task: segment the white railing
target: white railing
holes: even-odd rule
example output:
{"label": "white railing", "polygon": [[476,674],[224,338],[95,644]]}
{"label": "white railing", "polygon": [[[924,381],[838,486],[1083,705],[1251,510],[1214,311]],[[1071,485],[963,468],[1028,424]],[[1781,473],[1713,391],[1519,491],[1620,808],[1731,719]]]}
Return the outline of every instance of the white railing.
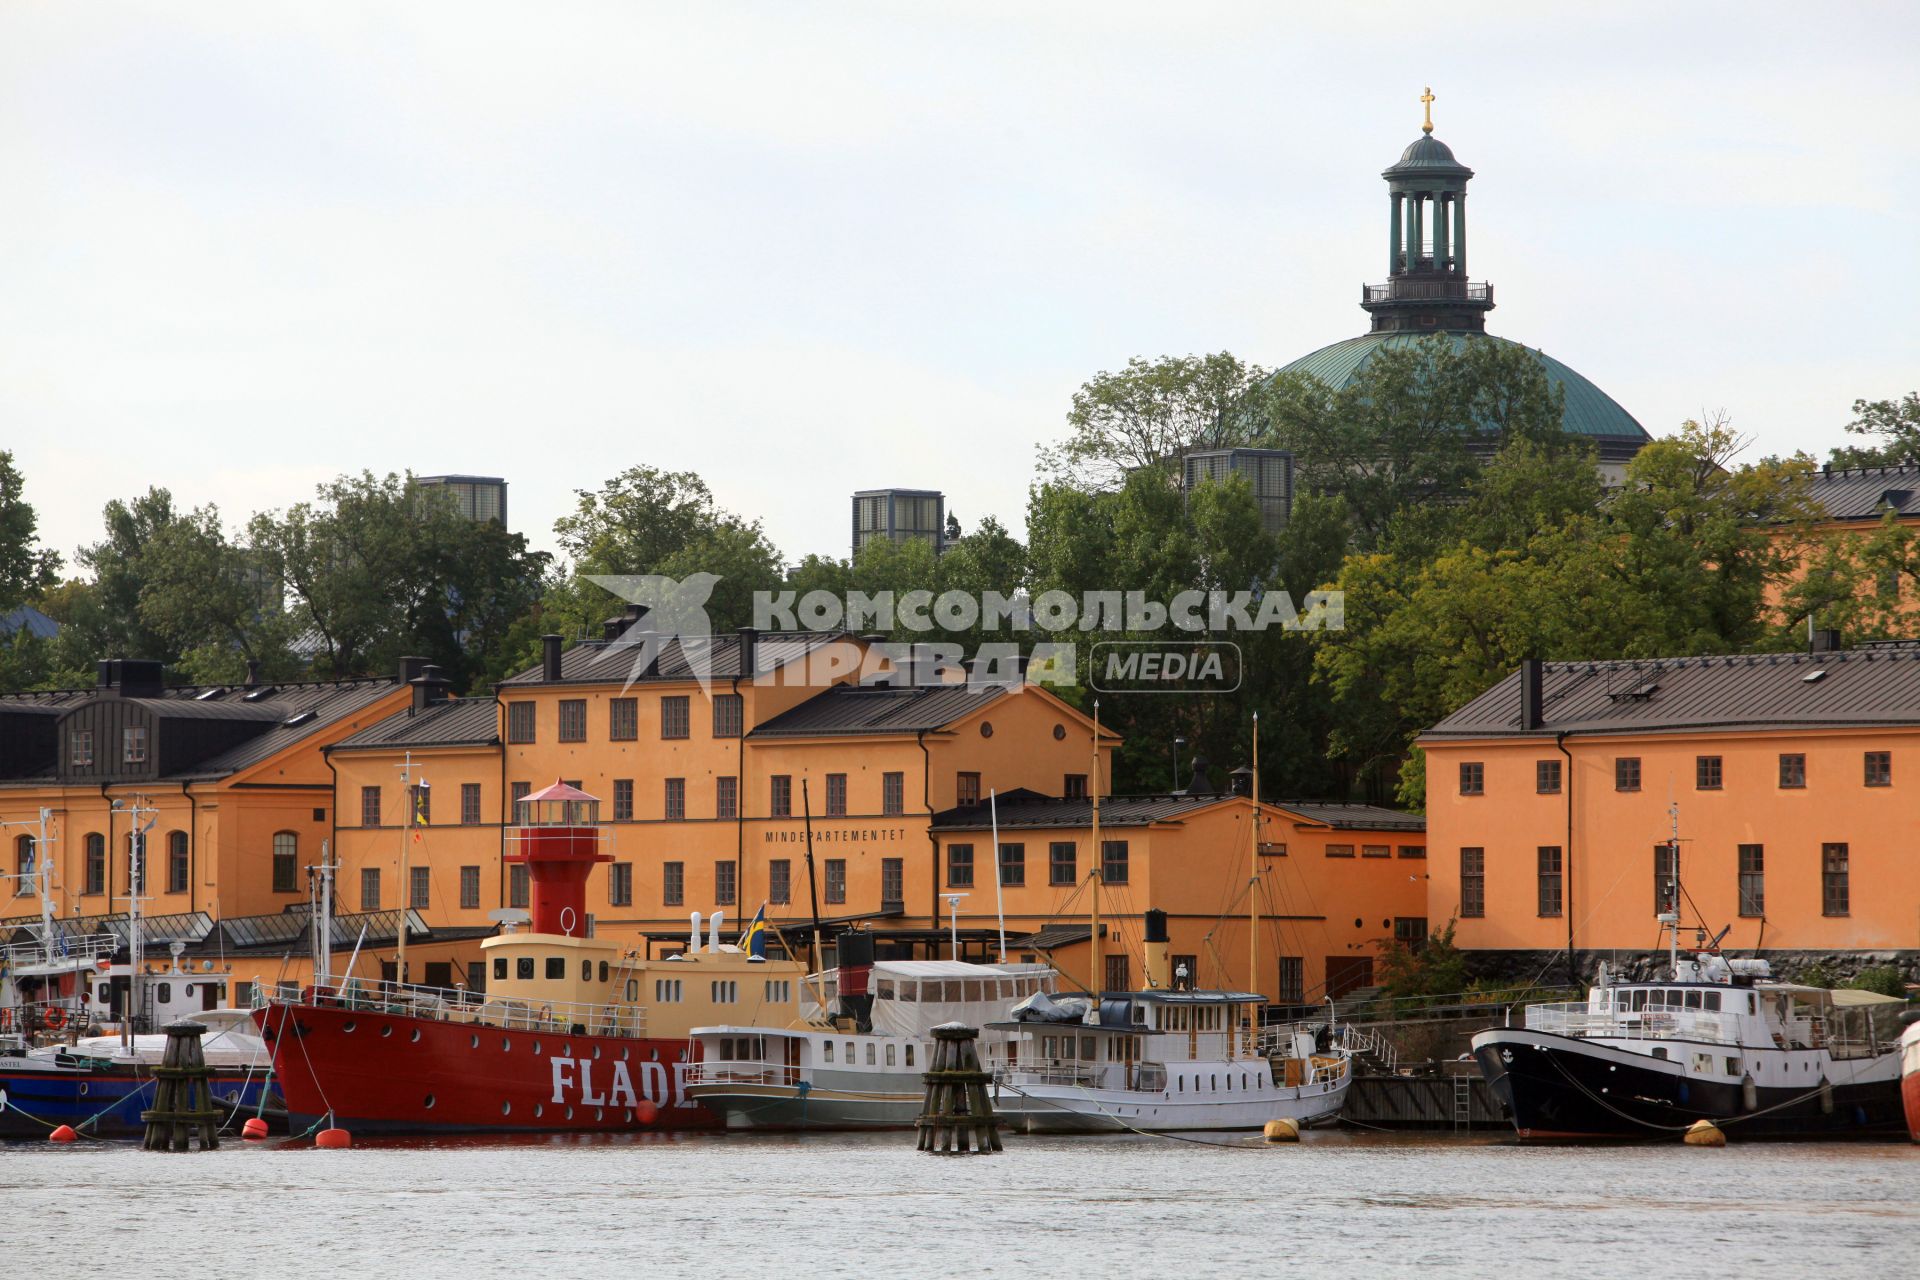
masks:
{"label": "white railing", "polygon": [[1685,1040],[1730,1045],[1740,1044],[1735,1023],[1725,1015],[1686,1010],[1594,1011],[1585,1002],[1527,1005],[1526,1029],[1579,1038],[1604,1038],[1638,1040]]}
{"label": "white railing", "polygon": [[1349,1024],[1338,1035],[1339,1042],[1352,1054],[1364,1053],[1377,1060],[1388,1074],[1397,1074],[1399,1069],[1398,1051],[1393,1042],[1382,1033],[1366,1028],[1357,1027]]}
{"label": "white railing", "polygon": [[251,1002],[256,1009],[276,1000],[287,1004],[349,1009],[512,1030],[634,1038],[645,1036],[645,1008],[618,1003],[540,1002],[495,998],[463,990],[354,979],[335,984],[311,985],[290,999],[256,985]]}
{"label": "white railing", "polygon": [[118,938],[111,934],[93,934],[57,940],[50,946],[37,940],[15,943],[0,949],[0,959],[9,969],[37,965],[94,964],[103,957],[111,959],[121,945]]}
{"label": "white railing", "polygon": [[705,1084],[752,1084],[794,1086],[800,1082],[800,1068],[780,1063],[759,1061],[711,1060],[688,1065],[685,1078],[688,1085]]}
{"label": "white railing", "polygon": [[1106,1068],[1101,1065],[1085,1065],[1056,1062],[1019,1062],[998,1064],[990,1066],[995,1082],[1016,1087],[1024,1085],[1056,1085],[1091,1088],[1111,1087],[1106,1080]]}

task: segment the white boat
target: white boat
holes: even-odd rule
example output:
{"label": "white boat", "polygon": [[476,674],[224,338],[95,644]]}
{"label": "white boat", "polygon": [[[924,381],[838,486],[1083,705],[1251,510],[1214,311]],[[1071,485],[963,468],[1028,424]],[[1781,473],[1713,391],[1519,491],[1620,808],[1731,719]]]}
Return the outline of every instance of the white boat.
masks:
{"label": "white boat", "polygon": [[[729,1130],[909,1128],[920,1115],[925,1095],[923,1074],[932,1058],[932,1028],[953,1021],[976,1027],[1006,1015],[1021,1000],[1053,990],[1058,976],[1048,966],[1028,964],[987,965],[937,960],[848,964],[806,979],[799,1021],[790,1027],[718,1026],[693,1029],[696,1061],[688,1067],[686,1095],[713,1110]],[[843,934],[842,955],[850,949]]]}
{"label": "white boat", "polygon": [[1248,992],[1157,990],[1105,994],[1098,1000],[1061,1001],[1054,1010],[1081,1015],[1069,1021],[1042,1007],[1021,1009],[1022,1019],[986,1027],[985,1061],[993,1076],[991,1102],[1005,1124],[1018,1132],[1151,1132],[1254,1129],[1274,1120],[1291,1119],[1303,1127],[1334,1121],[1343,1106],[1353,1072],[1345,1052],[1316,1052],[1312,1033],[1288,1030],[1277,1053],[1269,1054],[1258,1027],[1265,998]]}
{"label": "white boat", "polygon": [[[272,1058],[249,1009],[217,1008],[179,1015],[207,1028],[201,1040],[202,1056],[207,1066],[224,1071],[256,1069],[265,1075]],[[82,1058],[107,1063],[160,1065],[169,1037],[164,1033],[144,1033],[133,1036],[130,1050],[119,1035],[78,1037],[72,1044],[48,1045],[28,1051],[29,1059]]]}

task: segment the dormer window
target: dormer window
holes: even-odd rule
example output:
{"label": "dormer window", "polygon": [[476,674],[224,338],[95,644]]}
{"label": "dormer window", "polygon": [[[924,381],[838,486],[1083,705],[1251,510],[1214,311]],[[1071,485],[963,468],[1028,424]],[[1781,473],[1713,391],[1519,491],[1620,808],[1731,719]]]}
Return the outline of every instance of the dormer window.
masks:
{"label": "dormer window", "polygon": [[136,726],[123,729],[123,764],[138,764],[147,762],[147,729],[143,726]]}
{"label": "dormer window", "polygon": [[91,766],[93,762],[93,732],[89,731],[76,731],[71,734],[70,745],[71,765],[76,766]]}

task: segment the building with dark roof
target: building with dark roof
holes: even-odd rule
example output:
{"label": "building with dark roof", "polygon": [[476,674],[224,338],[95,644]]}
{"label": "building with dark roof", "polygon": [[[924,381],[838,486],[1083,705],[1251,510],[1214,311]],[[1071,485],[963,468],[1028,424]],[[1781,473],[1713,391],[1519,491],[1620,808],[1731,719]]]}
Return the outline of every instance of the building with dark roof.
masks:
{"label": "building with dark roof", "polygon": [[1457,943],[1471,949],[1541,954],[1572,951],[1583,966],[1602,953],[1646,951],[1656,946],[1659,913],[1672,909],[1741,952],[1866,956],[1920,954],[1920,865],[1913,860],[1914,806],[1901,790],[1920,784],[1920,645],[1892,644],[1841,650],[1611,662],[1531,662],[1422,734],[1434,869],[1430,917],[1459,917]]}
{"label": "building with dark roof", "polygon": [[[1493,285],[1470,280],[1467,253],[1467,185],[1474,175],[1433,133],[1430,116],[1421,134],[1382,175],[1389,187],[1389,261],[1386,282],[1362,286],[1360,304],[1371,316],[1370,332],[1320,348],[1281,367],[1280,373],[1307,373],[1336,389],[1349,385],[1378,351],[1414,344],[1431,335],[1444,335],[1458,351],[1474,340],[1525,346],[1486,333],[1486,316],[1495,306]],[[1529,348],[1549,381],[1565,395],[1564,430],[1594,443],[1603,472],[1617,482],[1624,473],[1624,466],[1651,438],[1635,417],[1581,373],[1541,351]]]}

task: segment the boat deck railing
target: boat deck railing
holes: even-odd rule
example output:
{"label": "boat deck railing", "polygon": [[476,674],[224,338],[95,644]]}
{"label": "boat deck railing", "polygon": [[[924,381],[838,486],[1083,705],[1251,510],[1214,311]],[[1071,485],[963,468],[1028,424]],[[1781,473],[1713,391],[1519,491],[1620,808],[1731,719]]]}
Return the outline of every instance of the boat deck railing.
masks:
{"label": "boat deck railing", "polygon": [[57,938],[51,945],[35,940],[13,943],[0,948],[0,961],[9,969],[43,965],[95,965],[100,958],[111,959],[121,946],[119,938],[110,933]]}
{"label": "boat deck railing", "polygon": [[688,1085],[707,1084],[747,1084],[793,1086],[800,1084],[800,1070],[796,1066],[765,1061],[725,1060],[710,1060],[690,1064],[686,1070],[685,1080]]}
{"label": "boat deck railing", "polygon": [[317,984],[290,998],[256,987],[252,1005],[258,1009],[272,1002],[372,1012],[508,1030],[636,1038],[646,1035],[646,1010],[641,1006],[617,1003],[537,1002],[490,997],[462,989],[351,979],[337,985]]}
{"label": "boat deck railing", "polygon": [[1532,1030],[1574,1037],[1637,1040],[1683,1040],[1730,1045],[1740,1045],[1735,1019],[1723,1014],[1686,1010],[1595,1011],[1584,1002],[1529,1005],[1526,1009],[1526,1028]]}

